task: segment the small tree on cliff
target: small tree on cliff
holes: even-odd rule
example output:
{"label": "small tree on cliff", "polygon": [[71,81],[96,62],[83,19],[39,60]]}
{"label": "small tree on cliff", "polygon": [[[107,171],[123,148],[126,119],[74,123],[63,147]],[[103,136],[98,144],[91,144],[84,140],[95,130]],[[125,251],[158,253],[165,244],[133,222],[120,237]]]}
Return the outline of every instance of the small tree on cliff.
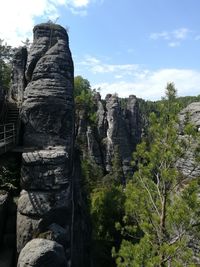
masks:
{"label": "small tree on cliff", "polygon": [[89,81],[81,76],[76,76],[74,80],[74,95],[75,97],[79,96],[84,90],[85,93],[91,91],[91,86]]}
{"label": "small tree on cliff", "polygon": [[12,48],[6,44],[4,42],[1,38],[0,41],[0,86],[4,89],[8,89],[10,81],[10,77],[11,71],[10,61],[12,57]]}
{"label": "small tree on cliff", "polygon": [[96,112],[95,114],[96,108],[94,98],[94,92],[91,88],[90,82],[86,79],[85,79],[81,76],[76,76],[74,80],[74,93],[75,101],[76,113],[78,113],[83,110],[86,116],[86,118],[85,119],[90,121],[91,122],[95,122],[96,118]]}
{"label": "small tree on cliff", "polygon": [[178,118],[177,113],[179,109],[176,102],[176,91],[173,84],[167,84],[165,101],[161,101],[160,111],[160,115],[151,114],[149,131],[148,136],[142,143],[138,145],[134,158],[137,163],[138,170],[134,174],[133,179],[127,186],[126,191],[125,214],[123,232],[126,238],[122,242],[119,251],[115,254],[118,267],[140,267],[188,266],[197,266],[197,259],[193,248],[196,240],[199,244],[200,238],[199,232],[200,228],[199,203],[200,205],[198,179],[189,179],[182,174],[176,165],[185,156],[192,139],[197,137],[198,133],[196,133],[191,125],[187,124],[185,128],[188,138],[180,138],[178,131]]}

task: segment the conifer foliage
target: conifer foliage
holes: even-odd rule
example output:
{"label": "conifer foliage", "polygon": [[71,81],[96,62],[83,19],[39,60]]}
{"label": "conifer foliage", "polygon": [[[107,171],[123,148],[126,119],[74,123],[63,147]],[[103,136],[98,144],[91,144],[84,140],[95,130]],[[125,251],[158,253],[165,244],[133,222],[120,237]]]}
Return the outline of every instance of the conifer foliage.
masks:
{"label": "conifer foliage", "polygon": [[[187,153],[191,148],[191,143],[198,143],[199,134],[191,124],[186,123],[184,137],[180,136],[178,124],[178,113],[179,109],[176,99],[176,91],[173,83],[169,83],[166,89],[166,96],[160,104],[159,109],[159,114],[152,113],[150,117],[150,125],[148,134],[138,146],[134,156],[134,164],[136,164],[137,170],[125,190],[126,197],[124,223],[122,230],[124,237],[118,252],[113,251],[116,261],[118,267],[126,267],[157,266],[161,267],[170,266],[197,266],[200,248],[196,245],[200,243],[200,217],[199,212],[200,206],[199,191],[199,181],[198,177],[192,179],[184,174],[178,166],[180,161],[187,157]],[[199,151],[197,147],[195,151]]]}
{"label": "conifer foliage", "polygon": [[12,57],[12,48],[6,44],[4,42],[1,38],[0,41],[0,87],[4,89],[4,90],[8,90],[10,81],[11,70],[10,61]]}

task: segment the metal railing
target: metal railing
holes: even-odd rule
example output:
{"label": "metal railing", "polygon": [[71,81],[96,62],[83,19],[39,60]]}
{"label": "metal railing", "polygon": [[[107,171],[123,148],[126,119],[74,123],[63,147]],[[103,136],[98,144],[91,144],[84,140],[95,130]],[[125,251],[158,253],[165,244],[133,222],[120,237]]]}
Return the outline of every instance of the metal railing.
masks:
{"label": "metal railing", "polygon": [[0,125],[0,154],[4,153],[13,148],[13,147],[16,143],[16,127],[14,123],[7,123],[9,124],[4,124]]}

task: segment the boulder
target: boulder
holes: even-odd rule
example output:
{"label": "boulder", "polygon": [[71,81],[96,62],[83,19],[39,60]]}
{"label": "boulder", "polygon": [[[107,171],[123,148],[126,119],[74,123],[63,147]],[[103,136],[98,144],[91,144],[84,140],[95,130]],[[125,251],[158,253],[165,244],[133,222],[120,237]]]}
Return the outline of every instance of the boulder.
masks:
{"label": "boulder", "polygon": [[68,266],[65,255],[63,247],[59,244],[57,242],[45,239],[37,238],[39,239],[34,239],[27,243],[26,245],[22,250],[19,256],[17,267],[66,267]]}

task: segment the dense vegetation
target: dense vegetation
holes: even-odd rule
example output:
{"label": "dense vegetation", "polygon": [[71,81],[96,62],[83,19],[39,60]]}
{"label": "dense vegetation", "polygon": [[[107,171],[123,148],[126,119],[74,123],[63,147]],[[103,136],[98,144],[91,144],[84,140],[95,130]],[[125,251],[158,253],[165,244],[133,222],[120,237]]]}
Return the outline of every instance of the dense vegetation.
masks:
{"label": "dense vegetation", "polygon": [[[177,166],[180,159],[186,158],[192,143],[198,143],[199,137],[195,127],[187,121],[185,124],[184,133],[187,138],[180,138],[178,127],[178,112],[190,103],[200,100],[200,96],[196,97],[185,97],[177,98],[174,84],[168,84],[165,97],[160,101],[155,102],[139,100],[143,121],[146,128],[144,138],[133,154],[133,164],[137,170],[124,188],[121,181],[122,173],[120,158],[116,148],[112,171],[108,174],[103,173],[101,169],[86,155],[82,159],[82,168],[85,180],[93,225],[93,260],[96,266],[137,266],[196,266],[194,250],[191,246],[190,236],[194,242],[199,242],[199,216],[198,207],[199,179],[188,180]],[[75,91],[79,93],[84,104],[90,102],[91,108],[87,109],[88,114],[95,111],[95,98],[88,81],[79,76],[75,78]],[[81,79],[84,85],[87,85],[87,94],[83,94],[80,89]],[[125,104],[126,99],[121,101],[122,109]],[[76,91],[76,78],[78,82],[79,87]],[[80,110],[79,101],[76,109]],[[198,157],[198,150],[196,145],[196,154]],[[113,253],[111,258],[111,249]]]}
{"label": "dense vegetation", "polygon": [[[139,108],[142,116],[141,117],[143,125],[145,126],[145,130],[148,128],[150,115],[152,112],[157,114],[158,115],[160,111],[160,106],[163,102],[165,100],[151,101],[146,101],[142,99],[139,98],[138,100],[139,104]],[[178,105],[178,111],[180,111],[188,105],[193,102],[199,102],[200,100],[200,95],[196,96],[190,96],[180,97],[176,97],[176,102]]]}
{"label": "dense vegetation", "polygon": [[[192,144],[199,144],[199,135],[194,126],[189,123],[185,123],[184,138],[180,138],[177,126],[178,120],[179,103],[176,99],[176,92],[172,83],[167,86],[166,97],[163,101],[159,103],[159,116],[154,113],[150,114],[150,121],[148,131],[148,136],[137,146],[137,150],[133,155],[134,162],[137,166],[137,170],[132,179],[128,184],[125,191],[125,214],[122,227],[124,238],[121,244],[120,249],[115,255],[117,259],[117,266],[122,267],[133,266],[137,267],[144,266],[196,266],[195,250],[191,245],[191,241],[198,244],[200,240],[199,232],[200,228],[199,219],[199,178],[193,179],[188,179],[189,177],[183,174],[181,169],[179,169],[178,164],[181,159],[187,160],[188,152],[191,148]],[[199,151],[199,147],[195,146],[196,152]],[[199,154],[196,160],[199,165]]]}
{"label": "dense vegetation", "polygon": [[[20,157],[16,155],[10,154],[12,153],[6,153],[8,154],[1,155],[0,162],[0,189],[4,189],[11,192],[15,194],[19,193],[19,187],[20,165]],[[4,41],[0,39],[0,94],[6,95],[7,92],[10,86],[11,72],[11,62],[13,54],[13,49],[12,47],[7,45]],[[0,108],[0,121],[1,119],[1,110]]]}
{"label": "dense vegetation", "polygon": [[[115,266],[114,258],[112,258],[111,251],[113,246],[119,246],[121,242],[121,233],[115,226],[116,221],[121,222],[124,214],[124,203],[125,197],[121,180],[123,175],[120,156],[117,147],[115,148],[116,152],[112,162],[113,167],[111,173],[106,173],[91,159],[87,153],[85,135],[79,136],[77,140],[78,145],[81,149],[83,154],[81,159],[82,171],[84,178],[84,187],[88,197],[88,206],[89,204],[92,223],[92,256],[95,267],[106,266]],[[76,116],[76,126],[78,129],[78,120],[80,115],[88,122],[91,127],[95,127],[96,117],[95,118],[97,108],[96,97],[96,91],[91,89],[90,83],[78,75],[75,79],[75,94]],[[83,91],[79,89],[83,87]]]}
{"label": "dense vegetation", "polygon": [[1,189],[8,191],[14,195],[19,194],[20,188],[20,176],[21,160],[20,156],[11,152],[9,152],[1,156],[0,161],[0,190],[3,190]]}
{"label": "dense vegetation", "polygon": [[0,41],[0,88],[3,88],[3,90],[8,90],[10,83],[11,67],[10,63],[12,56],[12,48],[6,44],[4,42],[1,38]]}
{"label": "dense vegetation", "polygon": [[[88,204],[90,211],[92,223],[92,255],[95,267],[102,266],[136,267],[145,266],[196,266],[195,254],[190,241],[191,236],[194,242],[200,242],[199,232],[200,228],[199,219],[199,179],[188,180],[178,167],[178,163],[181,158],[186,158],[192,144],[199,144],[199,136],[194,127],[187,120],[185,124],[184,133],[188,138],[180,138],[178,130],[178,112],[191,102],[200,101],[200,95],[196,97],[177,97],[175,88],[173,84],[168,84],[165,98],[155,102],[139,99],[139,106],[145,130],[143,139],[133,154],[133,165],[136,170],[125,186],[122,181],[123,173],[120,155],[116,146],[112,164],[112,170],[108,174],[94,163],[85,150],[85,136],[80,136],[76,143],[82,151],[81,165],[84,178],[83,186],[88,198]],[[75,89],[74,93],[76,112],[76,137],[78,134],[79,116],[83,117],[91,127],[95,127],[97,106],[96,91],[91,89],[89,81],[78,75],[75,79]],[[12,53],[12,49],[0,40],[0,87],[7,91],[9,87],[11,70],[10,65],[10,60]],[[0,170],[0,188],[14,188],[19,186],[16,179],[19,175],[15,163],[7,164],[2,163]],[[195,155],[199,161],[199,151],[196,145]],[[127,100],[122,98],[121,103],[122,110]]]}

